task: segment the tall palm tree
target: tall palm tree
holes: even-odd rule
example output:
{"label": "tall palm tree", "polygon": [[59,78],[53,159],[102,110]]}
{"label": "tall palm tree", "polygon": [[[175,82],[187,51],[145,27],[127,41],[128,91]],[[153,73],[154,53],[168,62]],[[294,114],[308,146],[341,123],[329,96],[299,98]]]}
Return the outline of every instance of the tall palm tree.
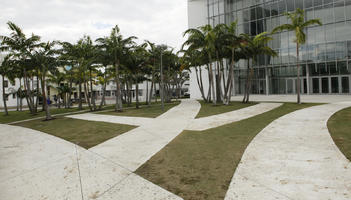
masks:
{"label": "tall palm tree", "polygon": [[135,44],[133,40],[137,38],[133,36],[127,38],[123,38],[123,37],[118,26],[116,25],[112,30],[110,36],[108,37],[99,38],[95,41],[98,42],[99,46],[106,49],[109,54],[109,56],[111,60],[111,64],[114,66],[115,70],[116,93],[116,100],[115,111],[120,112],[122,111],[122,97],[121,93],[120,76],[119,70],[121,63],[122,58],[125,54],[126,50],[131,46]]}
{"label": "tall palm tree", "polygon": [[209,83],[210,85],[209,90],[209,94],[212,90],[212,101],[215,106],[216,104],[216,99],[214,82],[213,67],[213,59],[216,49],[215,43],[216,41],[216,35],[211,25],[207,25],[199,27],[199,29],[189,29],[185,31],[184,36],[188,35],[188,39],[186,40],[182,46],[183,50],[185,46],[189,46],[188,49],[195,49],[206,52],[208,59],[208,63]]}
{"label": "tall palm tree", "polygon": [[184,54],[183,55],[180,60],[181,64],[181,68],[185,70],[190,70],[190,68],[194,68],[198,85],[202,97],[205,102],[208,102],[210,97],[209,93],[206,97],[204,90],[203,80],[202,73],[202,67],[200,66],[206,65],[208,62],[208,58],[204,51],[202,51],[195,49],[186,49],[188,50],[183,50],[179,51]]}
{"label": "tall palm tree", "polygon": [[[65,80],[66,74],[57,70],[52,74],[48,74],[47,79],[48,77],[47,82],[48,82],[52,84],[55,84],[55,87],[58,89]],[[61,105],[60,98],[60,94],[58,97],[58,107],[59,109]]]}
{"label": "tall palm tree", "polygon": [[10,31],[11,31],[10,36],[0,36],[1,44],[0,51],[4,51],[11,52],[18,60],[17,64],[21,69],[23,71],[24,89],[26,92],[26,97],[28,106],[31,113],[34,114],[36,111],[33,93],[30,87],[29,80],[30,79],[29,74],[30,69],[29,67],[28,60],[34,49],[42,45],[40,42],[40,37],[33,34],[29,37],[25,35],[20,27],[10,21],[7,24]]}
{"label": "tall palm tree", "polygon": [[224,93],[224,104],[228,105],[230,102],[232,91],[234,87],[234,66],[235,62],[239,60],[241,57],[236,54],[237,49],[240,48],[240,45],[243,40],[243,38],[242,37],[237,35],[236,33],[237,25],[237,21],[233,21],[229,26],[227,24],[225,27],[226,30],[224,38],[225,42],[225,47],[229,49],[230,51],[230,56],[229,61],[230,59],[229,72],[227,82]]}
{"label": "tall palm tree", "polygon": [[244,39],[241,43],[242,48],[247,57],[247,77],[245,91],[244,97],[242,102],[244,103],[248,103],[249,102],[249,98],[251,87],[251,81],[253,74],[253,70],[250,66],[250,62],[251,60],[254,65],[257,61],[257,57],[260,55],[264,55],[277,56],[277,53],[267,45],[270,40],[273,38],[269,36],[267,32],[263,32],[253,37],[250,36],[245,34],[241,34]]}
{"label": "tall palm tree", "polygon": [[147,45],[147,43],[145,43],[140,45],[136,46],[128,52],[129,57],[128,61],[129,60],[127,68],[132,78],[135,85],[136,91],[136,107],[138,110],[139,106],[139,83],[143,82],[146,79],[144,71],[147,66],[148,58],[148,54],[146,49]]}
{"label": "tall palm tree", "polygon": [[40,77],[43,101],[44,106],[45,108],[46,116],[46,120],[51,120],[52,118],[51,114],[50,113],[50,108],[47,102],[46,90],[47,86],[46,85],[48,72],[54,73],[57,70],[58,64],[56,57],[57,51],[53,48],[56,44],[56,42],[48,42],[40,48],[37,48],[34,52],[32,56],[32,58],[37,66],[39,66]]}
{"label": "tall palm tree", "polygon": [[310,26],[315,24],[322,25],[320,19],[313,19],[306,21],[305,20],[305,13],[303,9],[297,8],[295,12],[289,13],[284,13],[288,18],[291,22],[290,24],[284,24],[277,27],[273,29],[272,34],[286,30],[289,31],[294,31],[295,33],[295,37],[296,37],[294,41],[296,44],[296,52],[297,58],[296,56],[297,72],[297,103],[299,104],[301,103],[300,94],[300,70],[299,55],[299,51],[300,45],[305,44],[306,40],[306,35],[304,32],[305,29]]}
{"label": "tall palm tree", "polygon": [[7,55],[4,59],[3,62],[0,63],[0,74],[2,77],[2,94],[3,98],[4,110],[5,115],[8,115],[7,100],[9,94],[6,94],[5,85],[5,78],[6,76],[10,80],[13,74],[11,76],[11,71],[13,71],[11,64],[11,59],[10,61],[11,55]]}

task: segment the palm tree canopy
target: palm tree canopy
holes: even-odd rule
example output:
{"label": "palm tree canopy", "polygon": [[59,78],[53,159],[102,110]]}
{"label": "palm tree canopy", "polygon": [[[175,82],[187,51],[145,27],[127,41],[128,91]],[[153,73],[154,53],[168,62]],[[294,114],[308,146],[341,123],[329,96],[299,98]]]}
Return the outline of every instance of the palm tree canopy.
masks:
{"label": "palm tree canopy", "polygon": [[294,31],[295,33],[296,39],[295,37],[295,42],[299,44],[304,44],[306,41],[306,35],[303,30],[309,26],[316,24],[321,25],[322,25],[320,19],[313,19],[306,21],[305,20],[305,13],[303,9],[297,8],[295,12],[288,13],[284,13],[284,15],[288,17],[288,18],[291,22],[291,24],[284,24],[277,27],[273,29],[272,34],[286,30],[289,31]]}

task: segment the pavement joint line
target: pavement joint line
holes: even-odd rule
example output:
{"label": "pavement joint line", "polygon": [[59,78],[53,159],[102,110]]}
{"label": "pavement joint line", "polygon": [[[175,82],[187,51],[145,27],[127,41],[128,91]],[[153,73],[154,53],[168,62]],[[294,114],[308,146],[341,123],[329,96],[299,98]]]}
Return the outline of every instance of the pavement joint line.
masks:
{"label": "pavement joint line", "polygon": [[85,149],[85,150],[90,152],[91,153],[92,153],[108,161],[109,161],[114,164],[126,170],[131,173],[132,173],[134,172],[129,169],[125,167],[119,163],[118,163],[107,158],[95,152],[88,149]]}
{"label": "pavement joint line", "polygon": [[114,184],[98,196],[97,199],[98,199],[108,192],[115,187],[121,183],[133,174],[135,175],[137,174],[134,174],[133,172],[129,174],[125,177],[116,183]]}
{"label": "pavement joint line", "polygon": [[248,179],[250,182],[255,183],[261,186],[262,187],[263,187],[276,193],[280,195],[285,197],[290,200],[294,200],[294,199],[280,192],[275,190],[260,183],[256,180],[250,180],[250,179],[239,174],[238,174],[240,177]]}
{"label": "pavement joint line", "polygon": [[80,187],[82,200],[84,200],[83,189],[81,177],[80,170],[79,162],[78,153],[77,146],[79,145],[75,144],[76,157],[78,172],[79,179],[80,183]]}

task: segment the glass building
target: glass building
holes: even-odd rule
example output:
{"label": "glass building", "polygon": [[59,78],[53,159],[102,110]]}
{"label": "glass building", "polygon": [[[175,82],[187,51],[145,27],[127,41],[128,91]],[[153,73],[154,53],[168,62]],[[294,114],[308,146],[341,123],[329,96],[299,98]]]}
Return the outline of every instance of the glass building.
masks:
{"label": "glass building", "polygon": [[[287,17],[282,13],[293,11],[297,8],[305,9],[306,20],[317,18],[321,19],[323,26],[312,26],[306,29],[307,41],[300,49],[301,73],[301,92],[304,94],[351,94],[351,0],[206,0],[207,16],[207,23],[214,25],[221,23],[225,23],[230,24],[233,20],[238,20],[238,34],[243,33],[255,35],[265,31],[271,32],[273,28],[282,24],[288,23]],[[273,39],[268,45],[278,53],[279,57],[260,56],[257,58],[258,62],[254,68],[254,76],[252,94],[292,94],[296,93],[297,78],[296,55],[296,44],[293,42],[295,37],[293,32],[281,32],[273,35]],[[246,76],[245,61],[240,61],[236,67],[235,88],[237,94],[243,94]]]}

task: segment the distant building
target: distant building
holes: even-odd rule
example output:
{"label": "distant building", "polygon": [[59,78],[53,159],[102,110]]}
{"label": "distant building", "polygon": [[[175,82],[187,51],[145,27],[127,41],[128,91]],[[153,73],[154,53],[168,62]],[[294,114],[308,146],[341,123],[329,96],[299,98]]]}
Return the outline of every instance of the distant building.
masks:
{"label": "distant building", "polygon": [[[314,26],[307,29],[307,43],[300,48],[301,72],[301,93],[306,94],[351,94],[351,0],[231,0],[188,0],[188,16],[189,28],[195,28],[207,24],[215,25],[221,23],[229,24],[237,19],[238,23],[238,34],[245,33],[252,35],[256,35],[263,32],[271,32],[274,27],[288,22],[286,17],[281,14],[292,11],[298,8],[304,9],[306,13],[306,19],[318,18],[322,20],[323,26]],[[293,41],[294,37],[293,32],[281,32],[273,35],[273,41],[269,42],[269,46],[278,52],[279,57],[260,56],[254,68],[254,76],[252,89],[252,93],[257,94],[295,94],[297,82],[296,53],[296,46]],[[246,61],[241,60],[236,66],[234,80],[235,88],[232,94],[243,94],[245,85],[246,73]],[[201,98],[197,84],[194,70],[190,76],[190,94],[192,98]],[[204,88],[208,87],[208,83],[204,82]],[[206,75],[206,71],[202,71]]]}

